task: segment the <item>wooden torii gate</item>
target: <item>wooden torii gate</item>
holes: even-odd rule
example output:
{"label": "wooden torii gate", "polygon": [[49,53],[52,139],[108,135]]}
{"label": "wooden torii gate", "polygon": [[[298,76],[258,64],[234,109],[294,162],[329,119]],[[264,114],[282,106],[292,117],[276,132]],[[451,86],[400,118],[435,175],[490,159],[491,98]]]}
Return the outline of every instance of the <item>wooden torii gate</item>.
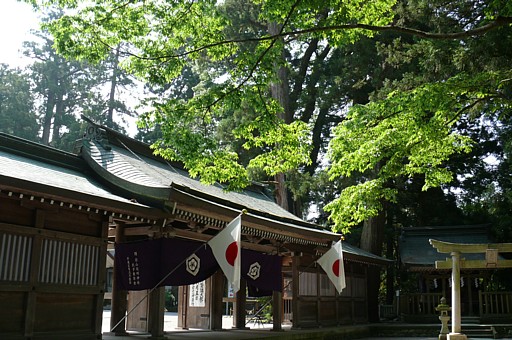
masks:
{"label": "wooden torii gate", "polygon": [[[447,336],[447,340],[466,340],[467,336],[461,333],[460,279],[460,268],[474,269],[495,268],[512,268],[512,260],[502,260],[498,259],[498,253],[502,252],[512,252],[512,243],[482,244],[462,244],[446,242],[432,239],[429,239],[430,244],[440,253],[448,253],[452,256],[444,261],[436,261],[435,264],[436,269],[452,269],[452,299],[451,303],[452,319],[452,330]],[[466,260],[460,257],[460,253],[485,253],[485,260]]]}

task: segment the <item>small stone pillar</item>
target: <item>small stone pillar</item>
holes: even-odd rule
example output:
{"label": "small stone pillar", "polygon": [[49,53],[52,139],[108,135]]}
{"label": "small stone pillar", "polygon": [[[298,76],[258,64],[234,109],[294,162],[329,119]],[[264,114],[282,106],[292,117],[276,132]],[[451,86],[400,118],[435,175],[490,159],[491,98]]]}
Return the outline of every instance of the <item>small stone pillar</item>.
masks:
{"label": "small stone pillar", "polygon": [[441,321],[441,328],[439,336],[439,340],[445,340],[447,339],[447,335],[449,332],[448,323],[450,319],[449,311],[451,311],[451,307],[446,303],[446,299],[447,298],[443,297],[440,300],[440,304],[436,307],[436,311],[440,312],[439,320]]}

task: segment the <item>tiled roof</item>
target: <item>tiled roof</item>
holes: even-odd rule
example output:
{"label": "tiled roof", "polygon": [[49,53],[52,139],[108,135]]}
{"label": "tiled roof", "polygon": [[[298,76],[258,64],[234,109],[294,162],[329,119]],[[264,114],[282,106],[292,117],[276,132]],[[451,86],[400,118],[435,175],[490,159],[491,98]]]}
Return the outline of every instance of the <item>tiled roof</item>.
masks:
{"label": "tiled roof", "polygon": [[[488,234],[488,225],[461,225],[459,226],[446,226],[416,227],[404,228],[399,241],[399,245],[401,260],[404,265],[419,266],[434,266],[436,261],[441,261],[449,257],[449,254],[438,253],[437,250],[431,246],[428,239],[434,239],[447,242],[455,243],[482,244],[491,243]],[[485,254],[464,254],[461,256],[468,260],[481,260],[485,259]]]}
{"label": "tiled roof", "polygon": [[[41,200],[45,197],[59,197],[70,202],[84,202],[92,207],[99,208],[123,216],[122,212],[136,213],[132,217],[139,216],[156,220],[166,216],[161,205],[151,203],[166,202],[171,204],[177,200],[183,200],[203,209],[213,209],[231,214],[236,211],[248,210],[246,217],[248,226],[244,227],[248,234],[283,238],[285,242],[325,246],[339,239],[340,235],[303,220],[282,208],[261,188],[257,187],[239,192],[228,192],[220,185],[206,185],[188,175],[186,171],[179,167],[153,155],[149,146],[110,130],[111,138],[124,138],[116,143],[110,143],[100,138],[84,138],[80,155],[71,154],[53,148],[0,133],[0,190],[7,188],[18,189],[41,194]],[[350,259],[367,263],[386,264],[388,260],[344,243],[344,251]],[[180,214],[187,214],[201,218],[194,210],[185,211],[181,210]],[[136,198],[148,197],[148,203]],[[104,127],[93,126],[104,131]]]}
{"label": "tiled roof", "polygon": [[[305,221],[282,208],[261,188],[256,187],[238,192],[226,191],[222,185],[205,185],[197,179],[190,177],[187,171],[177,164],[172,164],[153,154],[149,146],[122,135],[117,132],[89,121],[89,127],[83,143],[82,156],[95,171],[111,183],[137,197],[140,201],[145,198],[171,202],[176,200],[201,209],[220,211],[231,213],[245,209],[249,210],[244,220],[257,229],[243,229],[249,234],[269,237],[280,240],[281,236],[292,243],[328,246],[333,240],[339,240],[340,235],[321,228],[317,225]],[[345,242],[343,248],[350,259],[367,263],[389,264],[389,260],[362,250]],[[258,222],[272,227],[258,230]],[[194,211],[189,211],[189,216],[195,216]],[[300,239],[295,236],[300,235]]]}
{"label": "tiled roof", "polygon": [[392,262],[393,262],[393,260],[387,259],[356,247],[346,242],[343,242],[342,245],[343,252],[346,253],[352,254],[364,258],[368,258],[373,260],[378,263],[384,264],[388,264]]}
{"label": "tiled roof", "polygon": [[128,209],[132,208],[151,208],[138,203],[132,202],[124,197],[114,194],[85,173],[86,164],[78,156],[46,146],[3,134],[0,134],[0,184],[10,186],[18,186],[22,183],[24,188],[41,190],[52,195],[65,193],[67,197],[95,202],[103,201],[116,202],[123,205]]}
{"label": "tiled roof", "polygon": [[[142,196],[148,195],[163,201],[170,199],[170,188],[175,185],[181,189],[185,188],[198,195],[203,195],[209,199],[236,207],[243,208],[266,215],[282,218],[305,225],[307,222],[282,208],[262,190],[256,190],[247,189],[240,192],[226,191],[221,184],[205,185],[198,180],[190,177],[187,171],[160,158],[153,156],[149,145],[130,139],[104,127],[95,126],[103,132],[99,132],[95,129],[89,129],[96,132],[85,137],[82,152],[83,156],[88,162],[99,174],[120,187],[127,189],[133,193]],[[307,227],[318,228],[318,226],[309,223]],[[146,153],[138,152],[141,148],[146,148]],[[132,149],[132,144],[136,144],[137,151]]]}

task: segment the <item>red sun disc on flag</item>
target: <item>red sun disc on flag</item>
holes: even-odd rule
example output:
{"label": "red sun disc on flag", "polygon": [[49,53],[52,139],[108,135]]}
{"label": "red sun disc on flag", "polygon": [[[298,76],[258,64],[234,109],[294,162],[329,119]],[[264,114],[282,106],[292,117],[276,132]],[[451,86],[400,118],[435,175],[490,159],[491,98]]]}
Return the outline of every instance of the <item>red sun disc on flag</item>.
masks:
{"label": "red sun disc on flag", "polygon": [[235,261],[238,255],[238,249],[237,244],[236,242],[232,242],[227,248],[226,251],[225,256],[228,263],[232,266],[234,266]]}
{"label": "red sun disc on flag", "polygon": [[333,263],[332,268],[332,270],[335,276],[338,277],[339,277],[340,271],[340,260],[338,259]]}

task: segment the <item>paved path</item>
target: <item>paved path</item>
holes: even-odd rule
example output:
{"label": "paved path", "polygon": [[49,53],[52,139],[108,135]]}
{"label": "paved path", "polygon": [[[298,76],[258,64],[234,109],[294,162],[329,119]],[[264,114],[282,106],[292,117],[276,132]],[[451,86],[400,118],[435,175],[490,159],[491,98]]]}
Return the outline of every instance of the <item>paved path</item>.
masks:
{"label": "paved path", "polygon": [[[172,313],[166,312],[164,318],[164,324],[165,338],[171,340],[191,340],[212,339],[231,340],[275,338],[277,334],[282,334],[284,339],[287,334],[293,337],[297,333],[303,333],[300,339],[307,339],[304,334],[309,334],[314,335],[315,331],[323,331],[319,329],[305,330],[290,330],[290,326],[284,326],[285,333],[271,332],[272,324],[263,324],[248,323],[249,330],[242,330],[232,329],[233,321],[232,317],[228,316],[223,316],[223,330],[217,331],[212,331],[195,329],[185,330],[177,330],[177,313]],[[141,334],[133,333],[128,336],[115,336],[109,334],[110,320],[110,311],[104,311],[103,316],[103,328],[102,326],[103,335],[102,340],[126,340],[147,339],[151,336],[147,334]],[[438,340],[438,337],[368,337],[359,339],[364,340],[404,340],[408,339],[417,340]],[[480,338],[477,340],[490,340],[493,338]]]}
{"label": "paved path", "polygon": [[[178,317],[176,312],[166,312],[164,316],[164,332],[175,332],[180,331],[177,329],[178,325],[177,321]],[[106,309],[103,313],[102,332],[106,333],[110,332],[110,319],[111,313]],[[246,325],[250,328],[258,330],[259,329],[271,329],[273,324],[264,324],[251,322]],[[227,330],[232,328],[233,324],[233,318],[230,316],[223,316],[222,328]]]}

